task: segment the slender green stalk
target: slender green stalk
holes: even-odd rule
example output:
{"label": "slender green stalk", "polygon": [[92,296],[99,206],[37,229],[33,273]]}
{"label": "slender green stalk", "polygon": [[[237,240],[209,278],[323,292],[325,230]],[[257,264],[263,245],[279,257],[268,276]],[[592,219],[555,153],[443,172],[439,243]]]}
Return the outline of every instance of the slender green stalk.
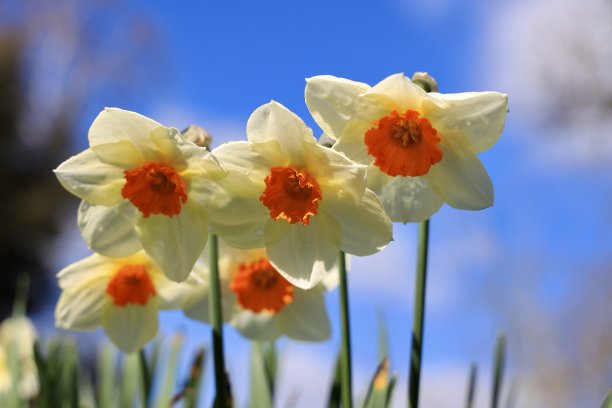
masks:
{"label": "slender green stalk", "polygon": [[505,363],[505,336],[502,332],[498,336],[496,346],[494,359],[493,374],[492,388],[491,399],[491,408],[497,408],[499,405],[501,391],[503,378],[503,374]]}
{"label": "slender green stalk", "polygon": [[474,404],[476,387],[477,375],[477,367],[475,363],[473,363],[470,368],[470,371],[468,383],[466,403],[466,408],[473,408]]}
{"label": "slender green stalk", "polygon": [[142,405],[145,408],[149,406],[149,398],[151,390],[151,373],[148,366],[144,349],[139,350],[139,361],[142,379],[143,402]]}
{"label": "slender green stalk", "polygon": [[218,245],[217,236],[211,233],[209,236],[210,284],[210,294],[209,301],[210,319],[212,327],[212,338],[216,391],[216,395],[215,399],[217,408],[224,408],[228,406],[227,390],[225,378],[225,368],[223,344],[222,322],[222,313],[220,283],[218,265]]}
{"label": "slender green stalk", "polygon": [[413,328],[412,333],[409,383],[408,407],[413,408],[418,408],[421,369],[424,322],[425,298],[427,271],[428,238],[429,234],[429,219],[419,224],[419,234],[417,256],[416,279],[415,287],[414,306]]}
{"label": "slender green stalk", "polygon": [[341,384],[342,404],[343,408],[352,408],[352,390],[351,367],[351,355],[350,332],[348,297],[348,286],[346,268],[346,257],[344,252],[340,251],[339,257],[340,297],[341,326],[342,330],[341,370]]}

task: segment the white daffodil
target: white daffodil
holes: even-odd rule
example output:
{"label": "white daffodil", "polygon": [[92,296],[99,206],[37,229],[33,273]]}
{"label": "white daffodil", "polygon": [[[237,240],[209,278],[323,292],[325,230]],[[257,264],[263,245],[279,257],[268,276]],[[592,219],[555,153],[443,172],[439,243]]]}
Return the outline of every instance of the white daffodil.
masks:
{"label": "white daffodil", "polygon": [[385,247],[392,238],[391,223],[376,195],[365,187],[365,166],[354,163],[342,154],[318,144],[311,131],[300,118],[278,103],[271,102],[254,110],[247,124],[248,141],[227,143],[212,151],[223,165],[231,172],[246,174],[255,187],[250,196],[250,210],[244,210],[258,217],[242,228],[223,228],[218,231],[230,245],[242,248],[265,247],[270,262],[291,284],[303,289],[313,288],[321,280],[336,261],[339,251],[361,256],[370,255]]}
{"label": "white daffodil", "polygon": [[392,221],[413,222],[425,220],[438,210],[444,202],[455,208],[471,210],[485,209],[493,204],[493,185],[477,154],[486,151],[495,144],[503,131],[507,110],[507,96],[497,92],[477,92],[452,94],[428,93],[401,73],[388,77],[373,87],[365,84],[331,76],[318,76],[308,79],[305,92],[306,103],[314,119],[327,135],[337,140],[332,148],[344,153],[351,159],[368,166],[368,187],[378,193]]}
{"label": "white daffodil", "polygon": [[138,351],[157,334],[158,326],[158,311],[162,309],[181,308],[183,288],[180,284],[168,280],[157,265],[145,252],[142,251],[125,258],[110,258],[95,254],[69,265],[57,274],[62,293],[55,310],[56,325],[61,328],[75,330],[91,330],[102,326],[113,343],[121,350],[127,353]]}
{"label": "white daffodil", "polygon": [[39,387],[38,372],[34,357],[34,343],[37,338],[37,333],[31,321],[24,316],[16,316],[4,320],[0,326],[0,395],[4,395],[10,391],[11,387],[15,387],[19,396],[24,399],[30,399],[39,393]]}
{"label": "white daffodil", "polygon": [[[83,238],[93,250],[107,257],[125,257],[143,248],[159,264],[168,278],[175,281],[182,281],[187,277],[207,241],[209,224],[215,226],[211,219],[221,222],[230,215],[244,214],[248,222],[248,213],[234,210],[234,203],[239,201],[243,190],[249,191],[249,180],[237,174],[229,176],[207,150],[188,141],[174,128],[167,128],[148,118],[133,112],[113,108],[102,111],[94,121],[89,131],[90,148],[62,163],[55,171],[60,183],[69,191],[83,200],[78,213],[78,222]],[[237,223],[234,216],[230,223]]]}
{"label": "white daffodil", "polygon": [[[247,338],[260,341],[272,341],[284,335],[294,339],[306,341],[323,341],[330,337],[330,325],[325,306],[324,294],[327,281],[331,282],[328,289],[334,286],[333,279],[328,278],[313,288],[308,290],[297,288],[285,279],[269,262],[264,249],[245,250],[233,249],[221,244],[220,248],[219,267],[224,321],[228,321]],[[209,284],[208,269],[201,268],[185,282],[192,288],[186,297],[184,308],[186,315],[193,319],[209,322]],[[335,272],[331,272],[327,277],[333,277]]]}

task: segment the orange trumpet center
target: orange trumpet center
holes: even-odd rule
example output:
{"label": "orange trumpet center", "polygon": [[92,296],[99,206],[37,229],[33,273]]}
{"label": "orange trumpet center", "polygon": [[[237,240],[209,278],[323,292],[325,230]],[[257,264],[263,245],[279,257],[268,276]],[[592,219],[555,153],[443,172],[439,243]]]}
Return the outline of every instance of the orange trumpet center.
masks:
{"label": "orange trumpet center", "polygon": [[278,272],[269,262],[265,257],[250,263],[241,263],[238,272],[234,274],[230,287],[232,291],[236,293],[238,303],[244,308],[257,313],[264,311],[275,313],[279,311],[285,306],[293,301],[294,297],[294,287],[283,277]]}
{"label": "orange trumpet center", "polygon": [[186,186],[181,176],[172,167],[162,163],[152,162],[146,162],[143,166],[133,169],[124,171],[126,182],[122,189],[122,196],[131,201],[133,205],[139,209],[145,218],[152,214],[162,214],[168,216],[178,215],[181,211],[181,203],[183,204],[187,202]]}
{"label": "orange trumpet center", "polygon": [[320,186],[317,181],[306,172],[292,167],[272,167],[270,175],[265,178],[266,187],[259,199],[270,210],[270,215],[274,220],[283,219],[292,224],[299,222],[308,226],[310,216],[317,214],[318,203],[322,198]]}
{"label": "orange trumpet center", "polygon": [[145,266],[143,265],[125,265],[118,270],[109,282],[107,286],[106,292],[113,300],[113,302],[116,306],[123,307],[129,304],[135,304],[145,306],[149,298],[156,295],[155,287]]}
{"label": "orange trumpet center", "polygon": [[431,166],[442,160],[443,152],[437,147],[440,142],[437,131],[425,117],[420,117],[419,113],[413,110],[408,110],[402,114],[394,111],[380,119],[376,123],[376,127],[369,129],[365,134],[365,142],[369,154],[375,158],[374,164],[387,174],[393,176],[421,176],[427,174]]}

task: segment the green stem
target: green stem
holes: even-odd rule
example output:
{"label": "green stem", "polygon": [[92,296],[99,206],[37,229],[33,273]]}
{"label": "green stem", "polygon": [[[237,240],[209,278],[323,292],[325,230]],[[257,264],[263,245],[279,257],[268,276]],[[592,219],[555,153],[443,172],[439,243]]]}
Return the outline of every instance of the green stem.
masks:
{"label": "green stem", "polygon": [[497,408],[499,405],[505,362],[505,336],[502,332],[498,336],[495,351],[493,373],[492,389],[491,398],[491,408]]}
{"label": "green stem", "polygon": [[351,369],[351,355],[350,332],[349,316],[348,297],[348,286],[346,268],[346,257],[344,252],[340,251],[339,257],[340,305],[341,317],[342,339],[341,364],[341,384],[342,404],[343,408],[352,408],[352,392]]}
{"label": "green stem", "polygon": [[468,383],[466,403],[466,408],[473,408],[474,404],[476,387],[477,375],[477,367],[475,363],[471,365],[470,370]]}
{"label": "green stem", "polygon": [[209,301],[210,319],[212,327],[212,339],[214,362],[214,369],[216,389],[216,397],[215,399],[217,408],[224,408],[228,406],[227,390],[225,378],[225,367],[223,346],[222,319],[222,313],[220,283],[218,265],[218,245],[217,236],[211,233],[209,237],[210,279],[210,294]]}
{"label": "green stem", "polygon": [[150,405],[148,404],[151,388],[151,373],[148,366],[144,349],[140,349],[139,354],[139,360],[142,379],[143,405],[142,406],[146,408]]}
{"label": "green stem", "polygon": [[412,334],[409,385],[409,408],[418,408],[421,369],[424,320],[425,300],[427,269],[428,238],[429,234],[429,219],[419,224],[419,232],[417,260],[414,306],[413,329]]}

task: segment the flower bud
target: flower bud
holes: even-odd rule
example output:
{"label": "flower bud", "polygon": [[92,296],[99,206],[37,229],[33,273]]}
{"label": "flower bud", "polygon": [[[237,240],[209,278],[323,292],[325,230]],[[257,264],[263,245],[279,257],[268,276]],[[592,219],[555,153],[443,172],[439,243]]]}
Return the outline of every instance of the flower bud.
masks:
{"label": "flower bud", "polygon": [[212,142],[212,136],[204,129],[196,125],[191,125],[183,131],[182,134],[186,139],[199,146],[204,147],[210,150]]}
{"label": "flower bud", "polygon": [[416,84],[423,88],[427,92],[438,92],[438,85],[434,78],[426,72],[415,72],[412,77],[412,81]]}

